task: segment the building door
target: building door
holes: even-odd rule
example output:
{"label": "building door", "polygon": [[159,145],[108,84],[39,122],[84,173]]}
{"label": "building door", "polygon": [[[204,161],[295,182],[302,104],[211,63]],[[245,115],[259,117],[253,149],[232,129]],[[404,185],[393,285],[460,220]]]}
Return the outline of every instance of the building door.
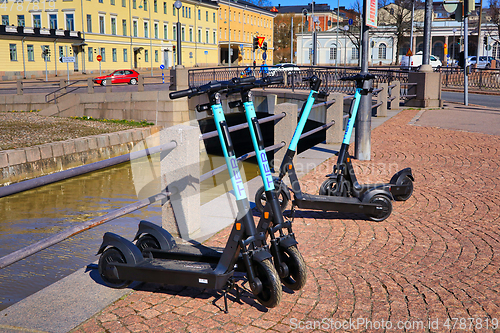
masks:
{"label": "building door", "polygon": [[166,49],[164,49],[164,64],[165,68],[169,68],[169,57],[168,50]]}

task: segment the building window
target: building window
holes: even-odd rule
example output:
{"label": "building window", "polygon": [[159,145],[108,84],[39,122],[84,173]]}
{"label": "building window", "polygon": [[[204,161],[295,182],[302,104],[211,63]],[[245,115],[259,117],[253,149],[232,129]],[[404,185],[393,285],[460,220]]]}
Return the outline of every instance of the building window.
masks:
{"label": "building window", "polygon": [[157,0],[154,0],[154,12],[157,13],[158,11],[157,4]]}
{"label": "building window", "polygon": [[32,61],[36,60],[34,58],[34,46],[32,45],[27,45],[27,55],[28,61]]}
{"label": "building window", "polygon": [[116,48],[112,48],[112,60],[113,62],[117,62],[117,50]]}
{"label": "building window", "polygon": [[88,60],[89,62],[93,62],[93,47],[88,47]]}
{"label": "building window", "polygon": [[137,6],[136,0],[132,0],[132,4],[134,10],[135,8],[136,10]]}
{"label": "building window", "polygon": [[122,7],[126,7],[126,0],[122,0]]}
{"label": "building window", "polygon": [[181,41],[185,41],[185,29],[183,26],[181,29]]}
{"label": "building window", "polygon": [[198,38],[197,42],[201,43],[202,41],[202,33],[201,29],[198,29]]}
{"label": "building window", "polygon": [[192,42],[193,42],[193,30],[191,27],[189,30],[189,41]]}
{"label": "building window", "polygon": [[182,6],[182,17],[185,17],[185,8],[186,7]]}
{"label": "building window", "polygon": [[189,6],[188,11],[189,14],[188,17],[191,18],[191,9]]}
{"label": "building window", "polygon": [[145,1],[143,0],[144,7],[143,7],[145,12],[146,11],[148,10],[147,8],[148,4],[148,1]]}
{"label": "building window", "polygon": [[33,28],[41,28],[42,26],[42,17],[41,19],[40,14],[33,14]]}
{"label": "building window", "polygon": [[356,60],[354,59],[359,59],[359,50],[355,47],[352,48],[351,59]]}
{"label": "building window", "polygon": [[144,50],[145,60],[145,62],[149,62],[149,54],[148,50]]}
{"label": "building window", "polygon": [[500,58],[500,44],[497,42],[496,41],[493,45],[493,52],[492,56],[496,59]]}
{"label": "building window", "polygon": [[144,22],[144,36],[145,38],[149,38],[149,22]]}
{"label": "building window", "polygon": [[173,10],[172,8],[173,12],[173,16],[179,15],[178,14],[178,12],[177,12],[175,7],[173,5]]}
{"label": "building window", "polygon": [[111,17],[111,33],[112,35],[116,35],[117,34],[116,29],[117,31],[116,26],[116,17]]}
{"label": "building window", "polygon": [[209,30],[206,30],[205,39],[205,41],[208,45],[209,41]]}
{"label": "building window", "polygon": [[99,16],[99,28],[100,34],[104,34],[105,33],[105,29],[104,16]]}
{"label": "building window", "polygon": [[159,30],[158,23],[154,23],[154,38],[157,39],[159,38]]}
{"label": "building window", "polygon": [[214,11],[213,16],[213,23],[217,22],[216,21],[216,15]]}
{"label": "building window", "polygon": [[335,47],[331,47],[330,49],[329,58],[330,60],[334,60],[337,59],[337,50],[336,45]]}
{"label": "building window", "polygon": [[89,14],[87,14],[87,32],[92,32],[92,16]]}
{"label": "building window", "polygon": [[122,24],[123,36],[127,36],[127,23],[126,19],[122,19]]}
{"label": "building window", "polygon": [[173,40],[177,40],[177,32],[176,25],[173,25]]}
{"label": "building window", "polygon": [[57,14],[49,14],[49,25],[50,29],[57,29]]}
{"label": "building window", "polygon": [[163,28],[164,32],[164,39],[168,39],[168,25],[166,24],[164,24],[164,30]]}
{"label": "building window", "polygon": [[59,46],[59,57],[63,57],[64,55],[64,50],[63,46]]}
{"label": "building window", "polygon": [[198,20],[201,20],[201,11],[202,10],[198,9]]}
{"label": "building window", "polygon": [[216,31],[213,31],[213,44],[216,44]]}
{"label": "building window", "polygon": [[104,62],[106,61],[105,50],[105,48],[100,48],[100,54],[102,58],[102,60],[100,61]]}
{"label": "building window", "polygon": [[20,26],[24,27],[25,25],[25,16],[23,15],[17,15],[17,25]]}
{"label": "building window", "polygon": [[312,48],[309,48],[309,60],[313,59],[312,58],[313,50]]}
{"label": "building window", "polygon": [[115,0],[110,0],[110,4],[113,5],[115,5]]}
{"label": "building window", "polygon": [[10,25],[9,22],[9,15],[2,15],[2,25]]}
{"label": "building window", "polygon": [[210,21],[209,20],[209,14],[207,10],[206,12],[206,22]]}
{"label": "building window", "polygon": [[378,56],[379,59],[387,59],[386,56],[386,48],[387,48],[385,44],[384,45],[383,43],[379,45]]}
{"label": "building window", "polygon": [[159,56],[158,50],[155,50],[155,62],[156,62],[160,61],[158,60]]}
{"label": "building window", "polygon": [[165,2],[163,2],[163,8],[164,14],[167,14],[167,3]]}
{"label": "building window", "polygon": [[123,60],[125,63],[128,62],[128,55],[127,50],[125,47],[123,50]]}
{"label": "building window", "polygon": [[133,37],[137,37],[138,35],[138,21],[134,20],[133,23]]}
{"label": "building window", "polygon": [[10,54],[10,60],[13,61],[17,61],[17,45],[15,44],[9,44]]}

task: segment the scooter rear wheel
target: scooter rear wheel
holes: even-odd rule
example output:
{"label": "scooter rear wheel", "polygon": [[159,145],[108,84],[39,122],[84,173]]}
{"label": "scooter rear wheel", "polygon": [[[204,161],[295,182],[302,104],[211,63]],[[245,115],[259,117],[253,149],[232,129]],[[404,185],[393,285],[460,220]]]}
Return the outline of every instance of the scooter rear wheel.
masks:
{"label": "scooter rear wheel", "polygon": [[383,207],[380,211],[373,215],[368,215],[368,216],[371,220],[376,222],[380,222],[384,220],[390,216],[392,211],[392,204],[391,200],[387,195],[381,194],[376,194],[371,198],[369,202],[379,204]]}
{"label": "scooter rear wheel", "polygon": [[282,297],[282,288],[277,271],[272,263],[268,258],[264,260],[255,262],[255,272],[257,279],[258,277],[262,284],[262,289],[259,294],[256,295],[257,300],[263,305],[268,308],[272,308],[277,306],[280,302]]}
{"label": "scooter rear wheel", "polygon": [[[255,203],[258,210],[262,213],[267,202],[267,200],[265,192],[265,188],[262,186],[263,187],[259,188],[255,195]],[[280,192],[274,191],[277,196],[280,206],[281,211],[283,212],[285,211],[289,201],[288,197],[284,190],[280,187]],[[277,184],[275,182],[275,188],[278,188]]]}
{"label": "scooter rear wheel", "polygon": [[396,201],[405,201],[410,198],[413,192],[413,182],[411,178],[407,175],[402,179],[403,180],[397,182],[397,185],[405,185],[409,186],[409,190],[403,195],[398,195],[394,197]]}
{"label": "scooter rear wheel", "polygon": [[293,290],[298,290],[302,289],[305,285],[307,278],[307,274],[306,265],[303,258],[296,245],[294,245],[285,249],[284,252],[283,260],[288,267],[289,271],[289,276],[282,279],[282,283],[287,287]]}
{"label": "scooter rear wheel", "polygon": [[107,286],[118,289],[126,288],[128,286],[133,282],[129,280],[123,280],[115,278],[116,274],[115,273],[116,268],[113,267],[109,264],[116,263],[126,263],[126,260],[121,251],[114,247],[110,247],[103,252],[99,260],[98,266],[98,270],[101,277]]}
{"label": "scooter rear wheel", "polygon": [[142,252],[147,251],[147,249],[161,249],[161,247],[159,243],[156,238],[151,235],[147,234],[143,235],[137,240],[136,245],[141,251]]}

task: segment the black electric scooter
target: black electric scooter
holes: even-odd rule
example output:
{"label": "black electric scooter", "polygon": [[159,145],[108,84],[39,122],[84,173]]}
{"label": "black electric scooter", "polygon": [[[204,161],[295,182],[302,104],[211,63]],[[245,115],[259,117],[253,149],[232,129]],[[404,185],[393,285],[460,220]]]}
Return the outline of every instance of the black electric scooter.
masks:
{"label": "black electric scooter", "polygon": [[[360,213],[364,214],[373,221],[380,222],[389,217],[392,211],[392,200],[406,200],[411,196],[413,189],[413,176],[410,168],[405,168],[394,175],[389,184],[374,184],[360,185],[357,181],[348,151],[350,140],[360,101],[361,95],[367,94],[370,88],[368,81],[374,78],[372,74],[358,75],[341,79],[356,82],[356,89],[354,99],[351,104],[350,115],[341,148],[338,155],[337,163],[332,174],[326,176],[330,178],[321,185],[319,196],[301,192],[299,181],[294,169],[293,160],[298,142],[312,107],[317,97],[324,94],[318,91],[322,81],[316,76],[304,79],[310,82],[311,91],[308,98],[301,111],[300,119],[281,165],[279,177],[275,181],[276,188],[280,189],[278,196],[282,204],[281,206],[284,210],[290,198],[289,190],[282,181],[287,172],[291,183],[291,190],[294,194],[293,206],[304,209]],[[256,207],[261,210],[266,199],[263,195],[263,188],[259,188],[255,196]]]}
{"label": "black electric scooter", "polygon": [[[98,252],[101,256],[98,265],[100,275],[106,285],[116,288],[124,288],[134,281],[141,281],[222,290],[224,294],[225,308],[227,313],[227,292],[235,286],[233,275],[239,256],[240,264],[244,266],[251,290],[261,304],[267,307],[276,307],[282,298],[282,289],[278,274],[272,262],[272,256],[266,243],[266,234],[257,232],[246,193],[242,181],[229,132],[224,116],[220,100],[220,91],[232,86],[249,82],[254,82],[255,78],[244,78],[231,81],[209,83],[200,87],[170,93],[170,99],[199,95],[205,93],[209,94],[210,106],[215,118],[217,130],[230,176],[236,199],[238,213],[225,247],[217,256],[194,255],[194,261],[185,258],[200,252],[199,248],[177,245],[170,234],[160,228],[155,228],[150,225],[150,234],[157,236],[156,240],[165,248],[171,248],[167,258],[158,259],[151,256],[146,258],[136,245],[124,238],[113,233],[106,232]],[[266,207],[264,216],[270,217],[269,211]],[[213,255],[215,250],[207,248],[205,250]],[[237,298],[239,293],[237,288]]]}
{"label": "black electric scooter", "polygon": [[[297,247],[297,243],[290,221],[285,221],[277,198],[275,194],[273,180],[265,151],[262,133],[251,97],[251,89],[257,87],[263,87],[275,84],[281,84],[283,80],[282,76],[277,77],[266,77],[260,80],[235,86],[226,92],[227,96],[237,93],[241,93],[241,100],[230,102],[228,106],[232,108],[244,106],[246,117],[265,190],[265,194],[270,207],[270,212],[265,211],[257,226],[257,233],[270,234],[270,247],[275,267],[284,285],[293,290],[300,290],[306,283],[307,275],[304,260]],[[195,247],[183,245],[171,246],[173,239],[168,232],[153,224],[142,220],[138,231],[134,239],[137,246],[146,257],[150,256],[156,259],[168,259],[175,253],[176,257],[182,256],[184,260],[198,261],[201,257],[205,260],[217,261],[223,249],[211,248],[200,245]],[[245,268],[240,257],[235,267],[236,271],[244,272]],[[209,111],[210,103],[196,106],[198,111]],[[163,244],[158,240],[163,238]]]}

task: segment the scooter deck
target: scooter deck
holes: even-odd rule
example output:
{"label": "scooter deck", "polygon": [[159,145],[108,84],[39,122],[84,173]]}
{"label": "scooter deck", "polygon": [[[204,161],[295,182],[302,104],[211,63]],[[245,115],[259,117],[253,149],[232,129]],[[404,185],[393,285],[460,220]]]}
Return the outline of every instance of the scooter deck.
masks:
{"label": "scooter deck", "polygon": [[[157,259],[168,260],[172,259],[196,262],[202,262],[217,263],[222,255],[224,248],[220,247],[209,247],[201,245],[196,246],[183,244],[176,244],[178,245],[170,250],[154,249],[149,249],[147,253],[150,253],[152,258]],[[234,270],[239,271],[245,268],[241,254],[240,254]]]}
{"label": "scooter deck", "polygon": [[304,193],[299,197],[295,197],[293,202],[298,208],[305,209],[310,209],[328,211],[333,211],[357,213],[368,214],[366,215],[375,214],[384,208],[379,204],[371,203],[364,203],[355,197],[341,197],[333,196],[315,195]]}
{"label": "scooter deck", "polygon": [[196,262],[180,260],[166,260],[146,258],[141,262],[135,265],[123,263],[113,263],[116,269],[117,278],[124,280],[128,280],[148,282],[205,288],[222,289],[226,284],[228,277],[232,276],[233,270],[222,274],[216,274],[215,271],[218,263]]}

